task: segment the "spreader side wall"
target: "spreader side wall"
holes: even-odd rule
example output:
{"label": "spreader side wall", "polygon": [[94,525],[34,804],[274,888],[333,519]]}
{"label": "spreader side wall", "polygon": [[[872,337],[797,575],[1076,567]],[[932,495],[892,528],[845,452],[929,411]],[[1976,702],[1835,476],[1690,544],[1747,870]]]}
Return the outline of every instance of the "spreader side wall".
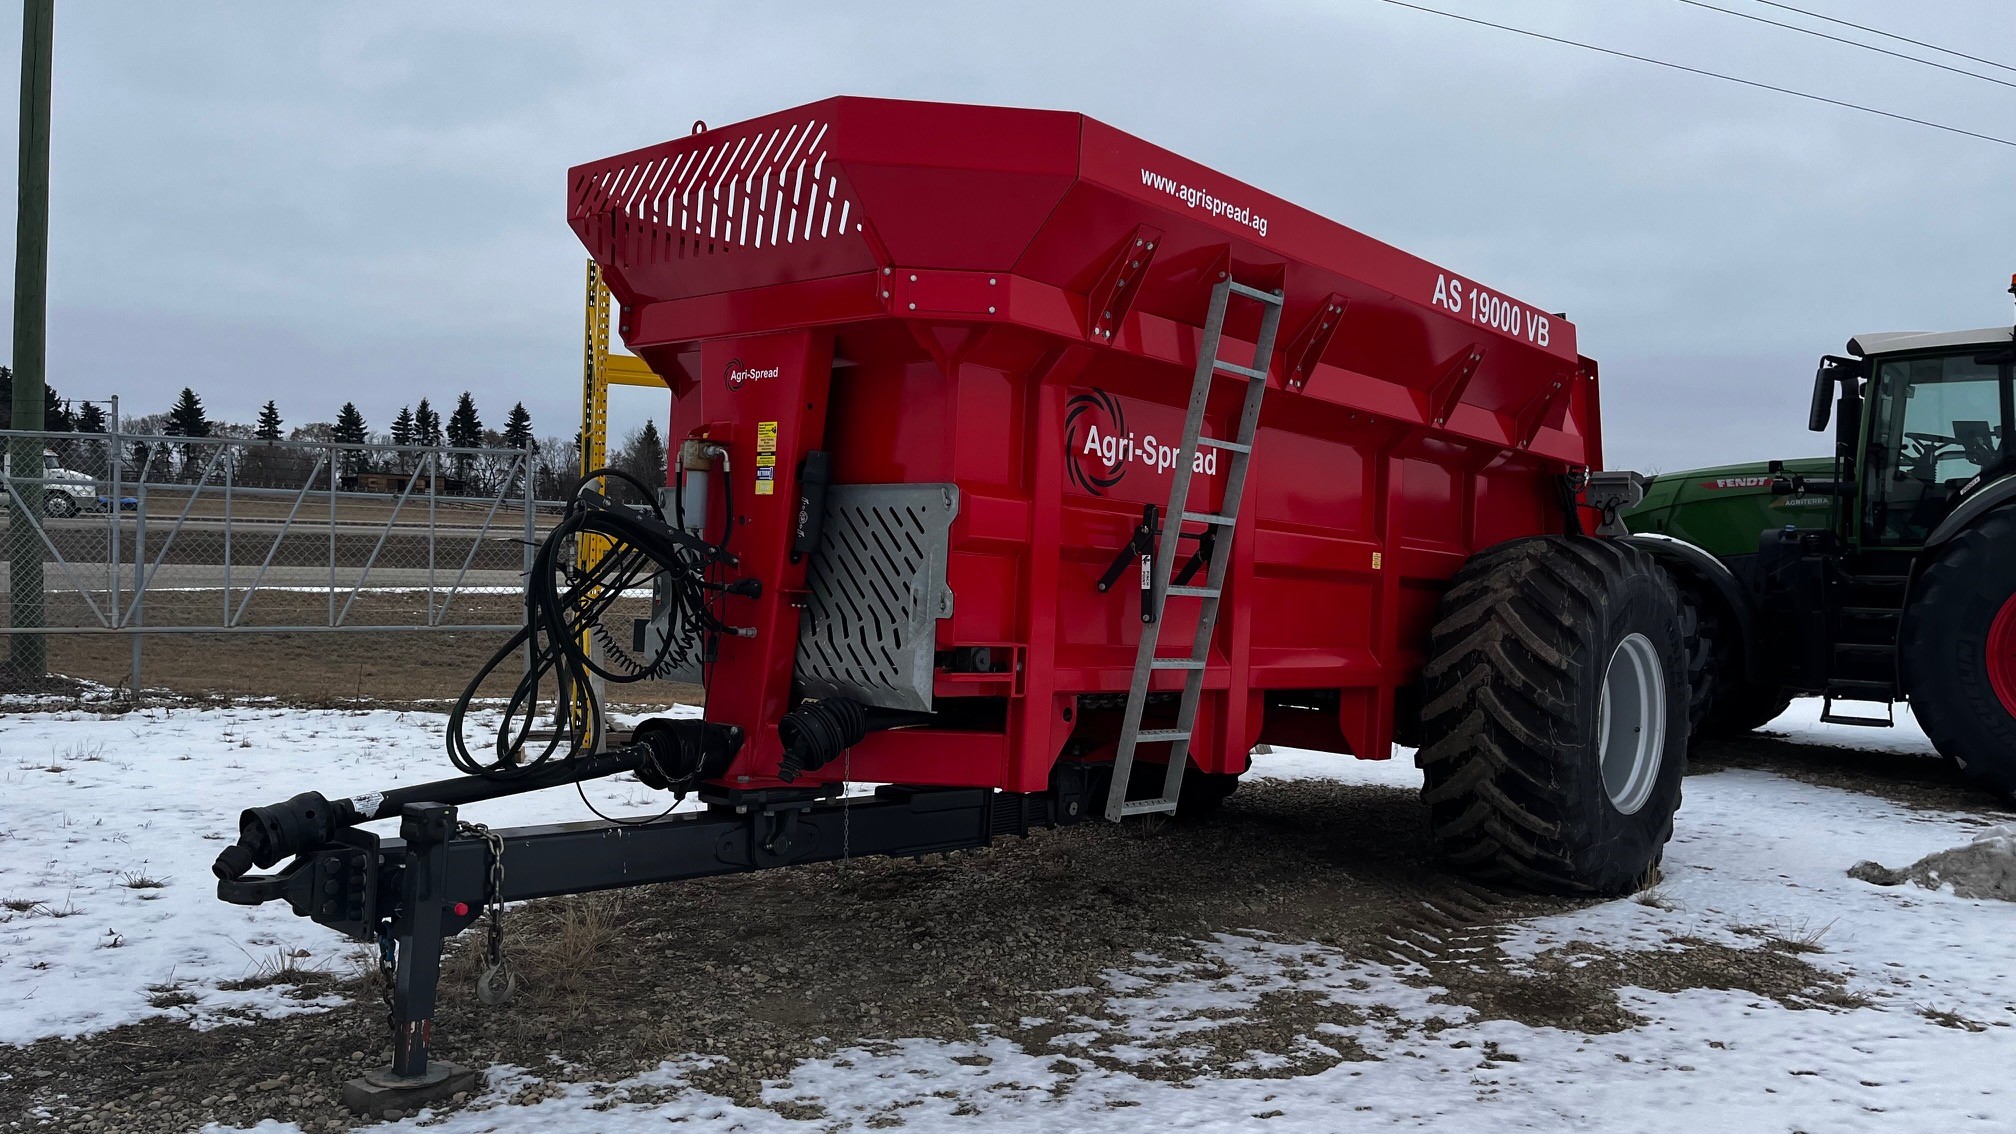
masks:
{"label": "spreader side wall", "polygon": [[[778,717],[792,698],[791,628],[819,604],[804,565],[782,552],[807,452],[827,452],[835,485],[941,486],[957,504],[945,538],[943,612],[928,629],[931,725],[875,732],[803,779],[1045,789],[1056,761],[1110,759],[1143,628],[1138,566],[1125,550],[1148,505],[1166,508],[1211,287],[1223,276],[1285,293],[1276,350],[1255,360],[1256,315],[1243,307],[1229,314],[1219,356],[1266,370],[1268,387],[1190,752],[1204,771],[1240,772],[1258,740],[1383,759],[1421,666],[1435,607],[1448,579],[1471,554],[1509,539],[1564,530],[1562,476],[1601,464],[1595,367],[1575,354],[1572,324],[1078,115],[837,99],[576,170],[575,222],[623,301],[620,332],[673,389],[672,441],[699,433],[729,449],[737,489],[735,531],[763,593],[723,599],[724,618],[759,635],[727,642],[709,674],[708,717],[749,732],[730,778],[756,787],[774,781]],[[1187,510],[1224,511],[1225,450],[1196,455]],[[1232,438],[1244,381],[1221,374],[1205,410],[1204,435]],[[1166,653],[1192,638],[1197,603],[1171,600],[1158,613]],[[1154,673],[1145,727],[1169,727],[1182,673]],[[892,607],[933,584],[866,566]],[[1147,172],[1208,189],[1224,210],[1147,182]],[[1096,585],[1119,560],[1116,586]]]}
{"label": "spreader side wall", "polygon": [[[941,713],[966,720],[964,727],[872,734],[824,776],[1041,789],[1059,755],[1095,760],[1109,756],[1142,627],[1135,572],[1104,594],[1095,585],[1140,521],[1143,504],[1164,505],[1172,472],[1142,450],[1179,434],[1187,374],[1111,351],[1087,349],[1015,328],[925,325],[889,320],[844,327],[832,339],[836,358],[823,430],[837,483],[955,483],[960,498],[947,575],[954,611],[938,623],[936,646],[942,657],[983,646],[999,661],[990,673],[942,666],[932,686]],[[1416,681],[1433,608],[1446,580],[1471,553],[1506,539],[1561,527],[1554,466],[1538,459],[1445,438],[1283,391],[1265,414],[1192,753],[1206,771],[1243,771],[1248,750],[1262,738],[1379,759],[1387,754],[1396,692]],[[1223,470],[1201,469],[1193,479],[1192,509],[1222,507]],[[1172,602],[1163,612],[1165,637],[1180,640],[1194,627],[1195,608]],[[1212,402],[1206,433],[1229,434],[1237,388]],[[1134,446],[1109,462],[1100,446],[1127,437]],[[1174,693],[1181,675],[1160,674],[1151,688]],[[695,420],[675,405],[675,430]],[[1291,707],[1313,700],[1317,714]]]}

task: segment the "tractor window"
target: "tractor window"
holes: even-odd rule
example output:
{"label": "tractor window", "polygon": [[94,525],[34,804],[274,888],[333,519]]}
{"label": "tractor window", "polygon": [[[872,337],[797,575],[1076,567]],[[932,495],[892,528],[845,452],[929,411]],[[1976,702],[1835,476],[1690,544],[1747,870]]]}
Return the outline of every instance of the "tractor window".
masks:
{"label": "tractor window", "polygon": [[1880,363],[1875,377],[1865,469],[1868,507],[1864,539],[1870,543],[1919,545],[1956,502],[1956,491],[1975,476],[2016,454],[2016,414],[2005,370],[1995,365],[1976,362],[1971,355],[1907,359]]}

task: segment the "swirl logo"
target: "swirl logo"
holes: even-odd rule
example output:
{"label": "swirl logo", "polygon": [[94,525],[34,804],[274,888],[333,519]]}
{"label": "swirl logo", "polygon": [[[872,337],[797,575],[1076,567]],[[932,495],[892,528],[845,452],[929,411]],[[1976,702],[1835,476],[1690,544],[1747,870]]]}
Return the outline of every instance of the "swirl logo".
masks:
{"label": "swirl logo", "polygon": [[1066,413],[1066,468],[1074,483],[1094,496],[1102,496],[1121,481],[1127,470],[1125,450],[1128,437],[1123,409],[1117,399],[1103,390],[1093,389],[1069,398]]}

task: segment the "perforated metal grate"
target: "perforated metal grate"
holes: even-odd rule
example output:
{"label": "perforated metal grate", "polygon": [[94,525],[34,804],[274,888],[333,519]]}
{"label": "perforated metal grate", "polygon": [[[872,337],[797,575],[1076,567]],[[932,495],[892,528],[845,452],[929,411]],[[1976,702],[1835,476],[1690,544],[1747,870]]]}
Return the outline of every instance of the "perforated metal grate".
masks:
{"label": "perforated metal grate", "polygon": [[953,597],[945,582],[950,528],[958,507],[957,488],[950,484],[832,485],[821,545],[810,563],[808,585],[811,595],[802,619],[796,658],[798,684],[809,697],[848,696],[874,706],[895,709],[931,709],[936,621],[952,614]]}
{"label": "perforated metal grate", "polygon": [[825,138],[830,124],[810,119],[739,137],[658,147],[640,162],[590,173],[575,189],[574,216],[612,215],[618,223],[609,235],[620,242],[627,260],[641,262],[809,242],[849,232],[853,209],[835,173],[827,169]]}

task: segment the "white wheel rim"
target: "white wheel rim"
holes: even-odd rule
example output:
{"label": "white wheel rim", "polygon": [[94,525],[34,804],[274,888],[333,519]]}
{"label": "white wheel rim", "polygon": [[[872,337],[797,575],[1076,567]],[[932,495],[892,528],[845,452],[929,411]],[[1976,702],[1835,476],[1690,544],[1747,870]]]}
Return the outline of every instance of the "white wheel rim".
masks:
{"label": "white wheel rim", "polygon": [[1608,664],[1600,697],[1598,717],[1599,759],[1604,788],[1613,806],[1622,814],[1635,814],[1648,800],[1656,783],[1663,759],[1666,731],[1665,669],[1651,641],[1642,633],[1632,633],[1619,643]]}

